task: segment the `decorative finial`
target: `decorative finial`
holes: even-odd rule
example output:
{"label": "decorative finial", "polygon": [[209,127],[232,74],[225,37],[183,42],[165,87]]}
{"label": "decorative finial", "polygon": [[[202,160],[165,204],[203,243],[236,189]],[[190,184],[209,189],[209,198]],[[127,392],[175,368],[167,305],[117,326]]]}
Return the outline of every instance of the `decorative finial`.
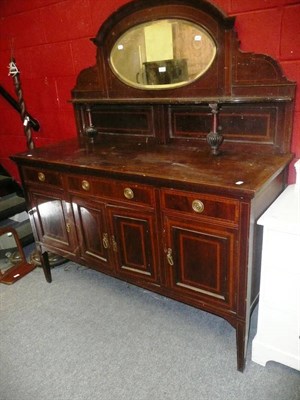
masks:
{"label": "decorative finial", "polygon": [[92,120],[91,107],[88,105],[86,108],[87,113],[88,117],[88,122],[89,124],[90,125],[85,128],[84,133],[88,138],[90,143],[94,143],[95,141],[96,136],[97,137],[98,133],[97,129],[94,126]]}
{"label": "decorative finial", "polygon": [[14,59],[12,58],[10,62],[8,67],[9,69],[8,77],[9,76],[10,76],[14,77],[20,73],[20,71],[19,71]]}

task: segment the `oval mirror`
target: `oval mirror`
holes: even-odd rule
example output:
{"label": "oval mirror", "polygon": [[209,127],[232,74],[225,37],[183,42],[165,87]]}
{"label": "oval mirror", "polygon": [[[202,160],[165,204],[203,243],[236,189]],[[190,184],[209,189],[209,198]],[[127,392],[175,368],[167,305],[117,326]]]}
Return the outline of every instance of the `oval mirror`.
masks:
{"label": "oval mirror", "polygon": [[185,85],[197,79],[207,71],[211,65],[216,55],[216,45],[213,39],[206,30],[200,26],[188,21],[181,19],[161,19],[163,20],[152,21],[138,25],[130,29],[120,36],[113,46],[110,57],[110,62],[112,70],[119,79],[128,85],[136,88],[145,89],[164,89],[174,88]]}

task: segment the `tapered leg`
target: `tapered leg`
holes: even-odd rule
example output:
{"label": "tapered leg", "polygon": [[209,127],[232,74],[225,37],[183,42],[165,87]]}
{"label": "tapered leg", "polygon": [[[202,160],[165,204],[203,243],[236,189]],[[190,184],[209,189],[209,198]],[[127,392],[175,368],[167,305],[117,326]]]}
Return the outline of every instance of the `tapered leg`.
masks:
{"label": "tapered leg", "polygon": [[245,367],[246,355],[247,340],[246,333],[246,323],[244,322],[239,321],[238,323],[237,321],[236,332],[236,338],[237,358],[237,367],[238,371],[243,372]]}
{"label": "tapered leg", "polygon": [[45,277],[46,281],[50,283],[52,282],[52,278],[50,265],[49,260],[48,253],[47,251],[42,253],[41,254],[41,262]]}

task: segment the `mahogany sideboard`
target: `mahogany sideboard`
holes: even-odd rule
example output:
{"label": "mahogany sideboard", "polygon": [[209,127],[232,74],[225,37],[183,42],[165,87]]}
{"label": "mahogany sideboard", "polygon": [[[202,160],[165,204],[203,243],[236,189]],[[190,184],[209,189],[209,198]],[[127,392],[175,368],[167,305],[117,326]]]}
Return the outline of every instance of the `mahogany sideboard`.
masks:
{"label": "mahogany sideboard", "polygon": [[[234,26],[234,18],[229,18],[207,1],[193,0],[161,0],[159,6],[155,0],[135,0],[122,7],[104,23],[93,41],[97,48],[96,65],[81,71],[71,97],[79,134],[73,139],[13,156],[19,167],[37,246],[41,253],[46,280],[52,282],[47,252],[53,252],[102,272],[225,318],[236,330],[238,371],[244,370],[250,315],[258,299],[262,232],[256,221],[286,186],[287,168],[293,157],[290,150],[295,85],[284,77],[276,61],[267,56],[240,52]],[[160,50],[148,49],[157,31],[173,39],[172,46],[163,50],[168,54],[164,60]]]}

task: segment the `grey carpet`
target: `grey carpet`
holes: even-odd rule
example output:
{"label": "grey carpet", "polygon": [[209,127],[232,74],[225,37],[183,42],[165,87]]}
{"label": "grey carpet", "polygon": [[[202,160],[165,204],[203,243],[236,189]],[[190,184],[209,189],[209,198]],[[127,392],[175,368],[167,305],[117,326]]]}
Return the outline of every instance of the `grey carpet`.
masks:
{"label": "grey carpet", "polygon": [[[53,282],[49,285],[44,279],[42,270],[38,268],[12,286],[0,285],[1,314],[0,341],[0,400],[191,400],[300,400],[300,375],[297,371],[270,361],[265,368],[251,361],[251,344],[248,352],[246,369],[243,374],[236,371],[235,331],[226,321],[217,317],[79,266],[71,262],[53,269]],[[255,332],[257,316],[254,312],[250,335],[250,344]]]}

